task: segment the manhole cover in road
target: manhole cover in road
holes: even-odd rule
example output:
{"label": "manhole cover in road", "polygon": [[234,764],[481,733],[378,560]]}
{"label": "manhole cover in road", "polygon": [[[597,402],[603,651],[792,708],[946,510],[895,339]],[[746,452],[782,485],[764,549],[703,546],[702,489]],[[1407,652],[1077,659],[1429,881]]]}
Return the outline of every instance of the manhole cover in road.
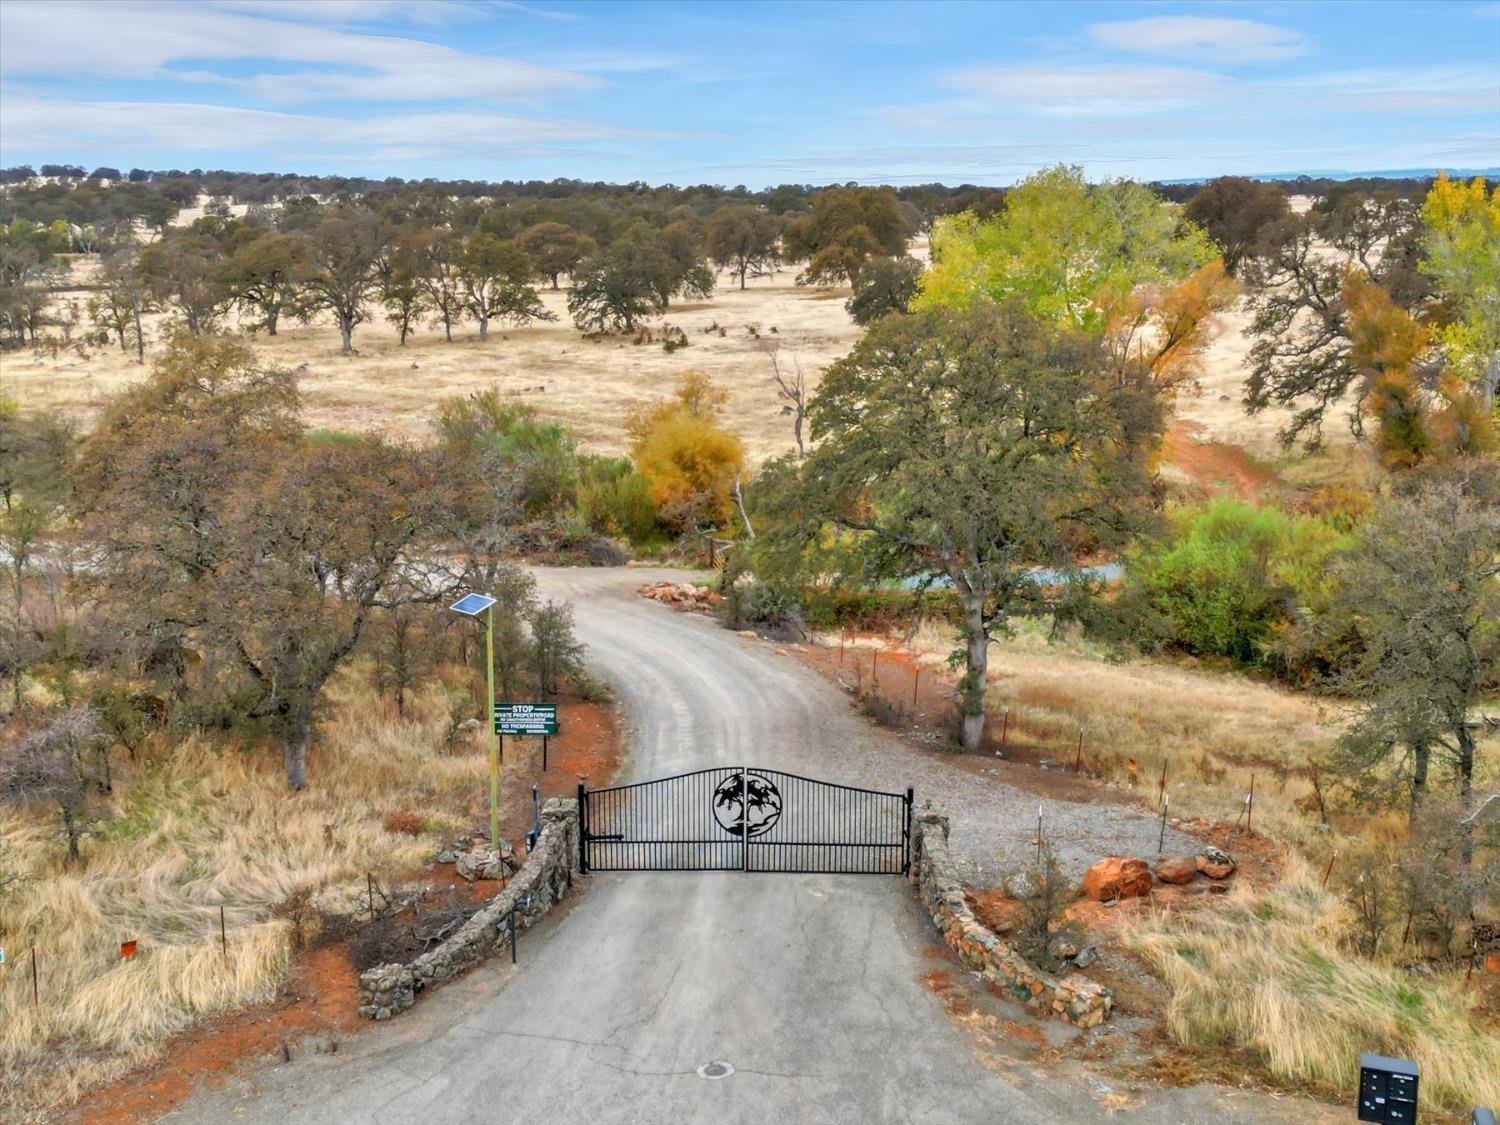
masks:
{"label": "manhole cover in road", "polygon": [[735,1072],[734,1068],[730,1063],[716,1060],[705,1063],[697,1069],[697,1073],[705,1079],[716,1080],[729,1077]]}

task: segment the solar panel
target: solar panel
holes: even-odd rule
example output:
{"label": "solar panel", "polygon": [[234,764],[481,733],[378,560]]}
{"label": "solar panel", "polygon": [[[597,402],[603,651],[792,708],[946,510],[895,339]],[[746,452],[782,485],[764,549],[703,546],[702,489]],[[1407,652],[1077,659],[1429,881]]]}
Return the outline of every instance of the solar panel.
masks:
{"label": "solar panel", "polygon": [[449,608],[454,611],[472,617],[479,615],[496,603],[496,599],[477,593],[471,593],[466,595]]}

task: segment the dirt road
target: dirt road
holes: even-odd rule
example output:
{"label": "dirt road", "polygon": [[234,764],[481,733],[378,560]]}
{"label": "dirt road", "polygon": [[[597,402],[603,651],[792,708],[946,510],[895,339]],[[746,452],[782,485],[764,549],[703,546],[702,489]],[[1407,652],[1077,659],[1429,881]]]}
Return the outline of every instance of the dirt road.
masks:
{"label": "dirt road", "polygon": [[[973,1039],[920,983],[935,936],[900,877],[690,873],[621,873],[594,875],[580,899],[522,938],[520,967],[491,963],[419,1003],[415,1010],[344,1045],[337,1054],[308,1054],[185,1101],[170,1120],[276,1123],[675,1122],[849,1122],[1215,1122],[1283,1120],[1213,1091],[1179,1091],[1122,1113],[1089,1085],[1012,1080],[977,1056]],[[646,779],[710,765],[760,764],[838,781],[924,789],[922,760],[866,724],[819,676],[766,646],[638,598],[635,592],[651,571],[543,571],[543,592],[575,600],[578,634],[589,646],[591,663],[617,687],[632,731],[631,777]],[[715,1081],[698,1072],[711,1061],[728,1062],[734,1073]],[[1035,797],[1012,797],[1035,815]]]}

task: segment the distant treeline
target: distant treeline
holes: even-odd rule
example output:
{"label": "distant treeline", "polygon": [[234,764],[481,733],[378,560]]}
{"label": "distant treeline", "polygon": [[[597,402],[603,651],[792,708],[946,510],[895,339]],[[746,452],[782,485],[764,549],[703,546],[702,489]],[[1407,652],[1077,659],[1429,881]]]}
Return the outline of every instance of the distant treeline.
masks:
{"label": "distant treeline", "polygon": [[[561,178],[545,181],[415,180],[202,170],[152,170],[46,164],[0,169],[0,223],[20,219],[44,225],[60,219],[75,225],[98,225],[134,219],[158,230],[171,223],[180,209],[194,206],[201,195],[225,204],[270,205],[308,197],[331,201],[358,202],[378,209],[394,200],[483,200],[502,203],[529,203],[560,208],[552,217],[586,231],[592,226],[625,225],[637,218],[671,215],[670,219],[702,217],[728,204],[751,203],[774,215],[792,215],[810,210],[813,197],[830,185],[784,184],[756,191],[743,186],[651,184],[637,181],[622,184]],[[983,216],[1000,208],[1005,192],[992,186],[930,184],[889,189],[923,219],[970,209]],[[592,207],[606,223],[590,223],[581,214]]]}
{"label": "distant treeline", "polygon": [[[78,226],[137,220],[158,229],[172,222],[179,209],[195,205],[201,195],[227,204],[268,205],[311,196],[326,200],[359,201],[375,208],[394,199],[435,198],[571,204],[576,208],[594,204],[617,222],[675,211],[673,218],[701,217],[728,203],[750,203],[778,216],[808,211],[814,196],[830,185],[785,184],[754,191],[745,186],[650,184],[640,181],[617,183],[573,179],[493,181],[351,177],[193,169],[94,168],[65,164],[0,168],[0,223],[21,219],[44,225],[60,219]],[[923,228],[938,216],[971,210],[983,219],[1001,208],[1006,190],[995,186],[932,183],[889,188],[898,199],[916,212]],[[1327,196],[1387,192],[1411,199],[1421,199],[1431,189],[1433,177],[1367,177],[1348,179],[1304,176],[1263,181],[1290,195]],[[1148,185],[1164,199],[1185,204],[1203,188],[1205,182]],[[573,215],[555,216],[583,231],[593,225]]]}

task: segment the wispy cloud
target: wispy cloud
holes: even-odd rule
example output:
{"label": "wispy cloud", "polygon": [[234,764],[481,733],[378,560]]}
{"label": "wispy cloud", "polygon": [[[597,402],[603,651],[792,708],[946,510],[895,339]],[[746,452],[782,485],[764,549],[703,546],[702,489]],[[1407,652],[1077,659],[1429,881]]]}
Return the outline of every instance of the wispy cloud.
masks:
{"label": "wispy cloud", "polygon": [[972,68],[947,76],[945,84],[987,104],[987,108],[1024,108],[1055,117],[1106,117],[1145,114],[1176,109],[1222,92],[1229,82],[1224,76],[1201,70],[1166,67],[1078,66],[1058,67],[1013,66]]}
{"label": "wispy cloud", "polygon": [[581,121],[520,116],[473,110],[391,114],[358,119],[321,115],[307,115],[201,104],[77,101],[8,97],[5,104],[6,144],[66,151],[78,146],[127,153],[158,145],[208,151],[230,147],[285,153],[364,153],[409,160],[413,152],[445,155],[505,152],[524,145],[663,136],[646,130],[621,129]]}
{"label": "wispy cloud", "polygon": [[[173,79],[213,77],[215,64],[257,62],[262,73],[244,81],[257,93],[280,100],[345,99],[401,101],[452,98],[536,99],[549,94],[597,88],[602,82],[592,75],[492,56],[476,55],[421,40],[320,27],[314,35],[300,21],[264,18],[218,7],[130,2],[8,0],[3,7],[4,34],[0,41],[0,66],[8,75],[87,76],[94,78]],[[336,9],[351,14],[372,6],[358,1],[338,4]],[[267,63],[279,64],[283,73],[269,74]],[[225,72],[220,78],[229,83],[243,81]],[[298,64],[302,69],[285,74],[286,64]],[[78,28],[94,28],[95,34],[78,35]]]}
{"label": "wispy cloud", "polygon": [[1180,59],[1223,64],[1278,61],[1308,54],[1312,48],[1309,41],[1297,30],[1245,19],[1174,16],[1161,16],[1129,21],[1103,22],[1090,25],[1086,32],[1095,44],[1113,49]]}
{"label": "wispy cloud", "polygon": [[1319,97],[1335,103],[1394,112],[1462,111],[1493,111],[1500,118],[1500,69],[1443,65],[1422,67],[1356,69],[1299,76],[1276,84],[1279,89],[1294,91],[1314,91]]}

